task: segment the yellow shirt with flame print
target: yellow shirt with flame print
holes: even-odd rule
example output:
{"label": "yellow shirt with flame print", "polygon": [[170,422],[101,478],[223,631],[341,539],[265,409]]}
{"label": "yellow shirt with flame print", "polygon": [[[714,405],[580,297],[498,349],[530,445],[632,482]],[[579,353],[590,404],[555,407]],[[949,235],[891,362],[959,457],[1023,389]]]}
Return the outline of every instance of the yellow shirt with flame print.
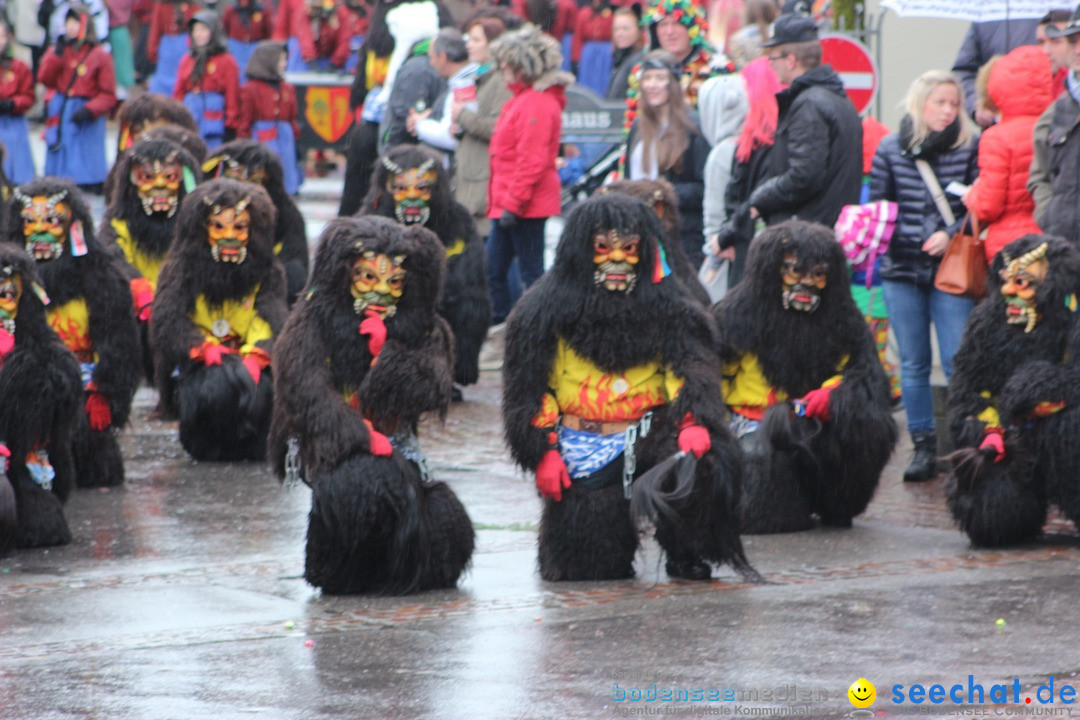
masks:
{"label": "yellow shirt with flame print", "polygon": [[549,378],[549,387],[553,391],[544,395],[541,408],[531,421],[534,426],[544,428],[554,426],[562,414],[574,415],[589,420],[604,422],[621,422],[637,420],[654,407],[675,401],[685,381],[658,360],[631,368],[621,373],[607,373],[575,351],[560,337]]}

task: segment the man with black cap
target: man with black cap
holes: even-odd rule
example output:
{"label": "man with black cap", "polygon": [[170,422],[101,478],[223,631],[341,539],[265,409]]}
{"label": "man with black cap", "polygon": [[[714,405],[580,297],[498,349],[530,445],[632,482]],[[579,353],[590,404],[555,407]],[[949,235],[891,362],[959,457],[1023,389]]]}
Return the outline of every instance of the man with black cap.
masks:
{"label": "man with black cap", "polygon": [[1065,37],[1072,48],[1071,70],[1066,77],[1065,90],[1041,116],[1035,126],[1033,135],[1034,151],[1027,187],[1035,202],[1035,220],[1045,233],[1063,237],[1080,244],[1080,41],[1080,7],[1078,7],[1062,30],[1052,24],[1045,29],[1049,38]]}
{"label": "man with black cap", "polygon": [[1068,25],[1071,14],[1070,9],[1055,9],[1049,11],[1040,19],[1035,31],[1036,43],[1045,55],[1049,58],[1054,82],[1053,96],[1056,98],[1064,89],[1065,78],[1070,71],[1073,52],[1072,46],[1062,34],[1055,32],[1052,38],[1047,31],[1052,28],[1056,31],[1061,31]]}
{"label": "man with black cap", "polygon": [[827,65],[821,66],[822,50],[814,21],[805,15],[793,13],[780,16],[775,22],[771,40],[763,45],[770,63],[781,83],[790,86],[777,94],[779,115],[775,141],[769,161],[772,170],[750,195],[751,217],[762,217],[769,226],[793,218],[834,226],[843,205],[858,203],[862,176],[862,130],[858,116],[837,74]]}

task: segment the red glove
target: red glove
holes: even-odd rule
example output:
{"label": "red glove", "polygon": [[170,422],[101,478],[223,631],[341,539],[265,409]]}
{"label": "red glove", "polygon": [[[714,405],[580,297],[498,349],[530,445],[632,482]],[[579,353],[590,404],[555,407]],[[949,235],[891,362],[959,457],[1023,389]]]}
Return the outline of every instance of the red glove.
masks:
{"label": "red glove", "polygon": [[15,337],[5,329],[0,329],[0,357],[2,357],[9,353],[14,348],[15,342]]}
{"label": "red glove", "polygon": [[995,450],[996,454],[993,462],[997,463],[1003,460],[1005,456],[1005,448],[1002,433],[995,431],[986,433],[979,448],[981,450],[989,448]]}
{"label": "red glove", "polygon": [[804,405],[803,417],[813,418],[817,418],[823,422],[827,422],[831,419],[830,396],[833,388],[819,388],[809,392],[800,400]]}
{"label": "red glove", "polygon": [[149,322],[151,318],[151,306],[154,299],[154,291],[147,279],[143,278],[135,278],[130,281],[130,285],[135,313],[139,322]]}
{"label": "red glove", "polygon": [[693,454],[700,458],[711,450],[711,439],[707,429],[697,424],[692,415],[687,413],[683,420],[679,425],[678,446],[680,451]]}
{"label": "red glove", "polygon": [[387,335],[387,329],[383,320],[380,316],[372,311],[368,311],[368,313],[364,320],[359,324],[359,334],[363,336],[368,336],[368,348],[374,358],[378,357],[385,343]]}
{"label": "red glove", "polygon": [[85,405],[85,411],[88,417],[91,429],[95,431],[102,431],[108,428],[112,422],[111,410],[106,396],[102,392],[92,391],[87,394]]}
{"label": "red glove", "polygon": [[242,362],[256,386],[259,384],[262,370],[270,365],[270,357],[267,352],[259,348],[255,348],[243,356]]}
{"label": "red glove", "polygon": [[234,351],[226,346],[209,340],[200,345],[191,349],[189,355],[192,360],[201,362],[207,366],[221,365],[223,356],[227,354],[232,354]]}
{"label": "red glove", "polygon": [[245,356],[242,360],[242,364],[248,372],[256,386],[259,384],[261,376],[262,367],[260,362],[256,359],[250,356]]}
{"label": "red glove", "polygon": [[561,501],[562,495],[562,490],[567,489],[572,485],[565,462],[557,448],[553,447],[546,451],[536,469],[536,485],[541,495],[552,499],[557,502]]}
{"label": "red glove", "polygon": [[11,455],[11,452],[8,447],[4,444],[0,443],[0,457],[4,458],[2,459],[3,467],[3,472],[7,473],[8,465],[8,459]]}
{"label": "red glove", "polygon": [[394,447],[390,443],[390,438],[369,426],[367,432],[367,444],[372,450],[373,457],[382,458],[389,458],[394,452]]}

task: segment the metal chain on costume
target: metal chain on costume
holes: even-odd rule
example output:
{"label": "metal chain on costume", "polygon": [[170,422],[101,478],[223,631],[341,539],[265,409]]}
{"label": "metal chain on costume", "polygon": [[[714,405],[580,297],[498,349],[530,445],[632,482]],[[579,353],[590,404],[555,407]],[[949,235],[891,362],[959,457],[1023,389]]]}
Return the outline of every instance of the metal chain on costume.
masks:
{"label": "metal chain on costume", "polygon": [[638,439],[647,437],[651,429],[651,423],[653,414],[650,410],[644,414],[638,422],[628,426],[625,432],[624,466],[623,471],[623,486],[624,496],[628,501],[631,497],[631,490],[636,470],[636,457],[635,446]]}
{"label": "metal chain on costume", "polygon": [[289,490],[299,485],[302,479],[301,471],[302,467],[300,457],[300,445],[297,436],[290,436],[287,442],[287,451],[284,464],[285,474],[285,485]]}
{"label": "metal chain on costume", "polygon": [[430,483],[431,473],[427,458],[420,448],[418,438],[412,431],[390,437],[392,444],[406,459],[415,464],[423,483]]}

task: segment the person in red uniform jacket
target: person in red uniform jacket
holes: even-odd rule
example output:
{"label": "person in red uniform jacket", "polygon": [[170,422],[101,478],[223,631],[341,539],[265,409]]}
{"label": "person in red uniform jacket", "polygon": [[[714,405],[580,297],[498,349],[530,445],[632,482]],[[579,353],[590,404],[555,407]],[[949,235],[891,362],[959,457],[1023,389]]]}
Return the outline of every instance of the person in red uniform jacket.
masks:
{"label": "person in red uniform jacket", "polygon": [[[274,21],[273,40],[287,42],[289,55],[288,71],[304,71],[310,69],[307,64],[312,63],[324,66],[317,69],[328,69],[330,59],[337,47],[340,27],[335,0],[281,0]],[[348,45],[347,36],[343,41]]]}
{"label": "person in red uniform jacket", "polygon": [[979,176],[964,198],[966,206],[987,230],[984,249],[988,262],[1006,245],[1025,234],[1041,232],[1034,218],[1034,201],[1026,186],[1034,150],[1032,139],[1035,124],[1043,111],[1053,102],[1051,64],[1037,46],[1021,46],[998,60],[991,70],[987,88],[990,99],[1000,112],[999,122],[984,130],[980,140],[978,154]]}
{"label": "person in red uniform jacket", "polygon": [[[239,68],[245,68],[258,42],[272,38],[273,22],[272,10],[256,0],[236,0],[235,4],[225,8],[222,17],[222,25],[225,33],[228,50]],[[240,77],[240,84],[244,83],[246,78]]]}
{"label": "person in red uniform jacket", "polygon": [[332,57],[332,64],[336,67],[351,71],[355,68],[358,61],[358,51],[368,33],[369,25],[370,9],[366,0],[344,0],[343,4],[339,6],[338,11],[339,20],[342,26],[342,35],[345,41],[338,45]]}
{"label": "person in red uniform jacket", "polygon": [[13,57],[12,31],[6,20],[0,20],[0,141],[6,150],[3,157],[3,173],[15,186],[34,180],[35,171],[28,139],[29,132],[25,115],[35,100],[33,76],[29,66]]}
{"label": "person in red uniform jacket", "polygon": [[297,160],[296,139],[299,135],[297,99],[294,88],[282,79],[287,65],[287,50],[283,42],[265,41],[258,45],[246,69],[247,83],[240,91],[240,103],[237,136],[241,138],[254,138],[270,147],[280,158],[284,172],[283,182],[289,195],[295,194],[302,180]]}
{"label": "person in red uniform jacket", "polygon": [[571,45],[572,68],[579,84],[588,87],[602,97],[605,93],[610,80],[612,57],[611,42],[613,22],[613,10],[608,0],[591,0],[590,4],[581,8],[576,16]]}
{"label": "person in red uniform jacket", "polygon": [[199,2],[188,2],[184,0],[159,0],[155,6],[147,42],[147,58],[157,66],[148,84],[148,91],[168,96],[172,94],[181,61],[187,52],[188,40],[187,25],[201,9]]}
{"label": "person in red uniform jacket", "polygon": [[196,119],[199,131],[210,150],[214,150],[234,134],[238,123],[239,95],[239,71],[234,59],[227,51],[224,34],[217,14],[211,11],[201,11],[189,23],[191,50],[182,60],[173,94],[174,98],[182,101]]}
{"label": "person in red uniform jacket", "polygon": [[535,24],[561,42],[564,36],[574,31],[578,7],[574,0],[511,0],[510,5],[515,14]]}
{"label": "person in red uniform jacket", "polygon": [[606,0],[596,0],[589,5],[584,7],[577,12],[574,26],[571,58],[576,67],[581,60],[582,52],[585,43],[594,41],[607,43],[611,41],[613,18],[613,11],[609,4]]}
{"label": "person in red uniform jacket", "polygon": [[99,193],[107,173],[105,153],[105,123],[107,115],[117,103],[114,66],[111,57],[99,44],[86,6],[73,4],[66,13],[65,36],[46,52],[39,69],[38,80],[49,92],[46,101],[46,145],[45,174],[71,179],[85,191]]}

